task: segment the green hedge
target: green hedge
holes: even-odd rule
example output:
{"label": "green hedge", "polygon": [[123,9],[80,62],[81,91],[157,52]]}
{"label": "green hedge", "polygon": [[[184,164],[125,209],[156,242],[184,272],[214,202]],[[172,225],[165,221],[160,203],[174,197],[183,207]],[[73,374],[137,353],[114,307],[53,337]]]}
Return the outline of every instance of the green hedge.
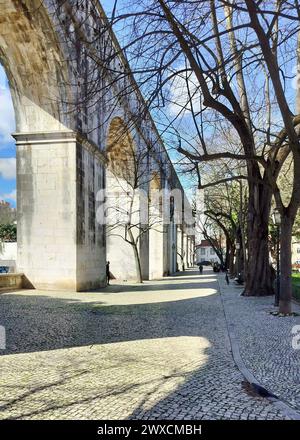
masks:
{"label": "green hedge", "polygon": [[0,224],[0,240],[4,242],[12,242],[17,241],[17,226],[14,224]]}
{"label": "green hedge", "polygon": [[294,297],[296,300],[300,301],[300,273],[294,273],[296,274],[292,274],[292,293]]}
{"label": "green hedge", "polygon": [[297,300],[300,301],[300,285],[293,285],[292,288],[293,297]]}

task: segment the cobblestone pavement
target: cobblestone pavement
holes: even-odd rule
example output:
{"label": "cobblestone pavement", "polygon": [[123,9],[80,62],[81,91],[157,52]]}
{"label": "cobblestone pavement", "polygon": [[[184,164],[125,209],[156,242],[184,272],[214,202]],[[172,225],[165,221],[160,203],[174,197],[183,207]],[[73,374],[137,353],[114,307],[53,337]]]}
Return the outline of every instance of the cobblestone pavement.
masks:
{"label": "cobblestone pavement", "polygon": [[[222,290],[224,303],[230,322],[234,324],[234,331],[238,341],[241,356],[247,368],[252,372],[259,382],[269,390],[296,409],[300,411],[300,350],[294,350],[292,346],[292,327],[300,324],[300,316],[290,317],[281,317],[273,316],[270,312],[278,309],[273,306],[274,297],[241,297],[242,288],[235,286],[233,281],[228,287],[225,283],[224,275],[219,275],[220,286]],[[293,311],[300,314],[300,307],[294,302]]]}
{"label": "cobblestone pavement", "polygon": [[280,419],[286,418],[267,399],[249,396],[242,386],[243,377],[236,367],[230,354],[224,313],[218,290],[218,284],[212,272],[207,271],[201,276],[191,270],[179,276],[141,285],[113,286],[102,292],[78,293],[19,291],[0,295],[0,325],[6,326],[7,338],[7,349],[0,352],[0,418],[21,419]]}

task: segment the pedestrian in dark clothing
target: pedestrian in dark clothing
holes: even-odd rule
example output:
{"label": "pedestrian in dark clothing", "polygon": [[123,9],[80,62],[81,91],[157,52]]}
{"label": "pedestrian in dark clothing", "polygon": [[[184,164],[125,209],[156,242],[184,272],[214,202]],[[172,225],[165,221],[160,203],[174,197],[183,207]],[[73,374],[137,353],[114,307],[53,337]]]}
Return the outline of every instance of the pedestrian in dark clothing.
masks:
{"label": "pedestrian in dark clothing", "polygon": [[229,285],[229,281],[228,270],[226,270],[225,280],[226,280],[227,285]]}
{"label": "pedestrian in dark clothing", "polygon": [[110,263],[111,262],[107,261],[106,266],[106,273],[107,285],[111,284],[110,283]]}
{"label": "pedestrian in dark clothing", "polygon": [[199,268],[200,274],[204,273],[203,272],[203,267],[200,263]]}

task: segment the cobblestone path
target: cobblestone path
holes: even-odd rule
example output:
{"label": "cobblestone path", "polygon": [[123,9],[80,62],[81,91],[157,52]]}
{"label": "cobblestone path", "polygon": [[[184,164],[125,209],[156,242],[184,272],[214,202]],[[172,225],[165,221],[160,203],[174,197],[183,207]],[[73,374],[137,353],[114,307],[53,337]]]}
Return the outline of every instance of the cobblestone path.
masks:
{"label": "cobblestone path", "polygon": [[0,352],[0,419],[11,419],[281,419],[286,418],[266,399],[249,396],[242,386],[243,377],[234,364],[229,348],[227,332],[222,305],[218,291],[218,284],[212,272],[207,271],[201,276],[192,271],[187,271],[183,275],[141,285],[113,286],[100,292],[78,293],[20,291],[0,294],[0,325],[5,326],[7,337],[7,349]]}
{"label": "cobblestone path", "polygon": [[224,303],[230,322],[234,326],[241,356],[246,366],[255,376],[258,381],[266,388],[300,412],[300,349],[294,350],[292,344],[293,332],[295,328],[300,329],[300,306],[294,303],[292,308],[299,316],[282,317],[274,316],[269,312],[277,310],[273,305],[275,297],[248,297],[240,296],[242,289],[234,285],[232,281],[228,287],[225,282],[224,276],[219,275],[219,280],[223,295]]}

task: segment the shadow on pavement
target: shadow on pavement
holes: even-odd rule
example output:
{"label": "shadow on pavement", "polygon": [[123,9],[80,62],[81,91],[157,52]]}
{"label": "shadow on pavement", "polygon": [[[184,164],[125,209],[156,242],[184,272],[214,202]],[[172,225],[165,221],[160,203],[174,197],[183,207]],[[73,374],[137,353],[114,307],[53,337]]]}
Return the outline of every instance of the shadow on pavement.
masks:
{"label": "shadow on pavement", "polygon": [[[217,284],[209,279],[205,282],[204,274],[201,283],[197,283],[197,276],[195,283],[183,283],[173,284],[167,281],[163,283],[148,285],[139,285],[134,291],[127,284],[122,292],[126,293],[128,287],[130,292],[127,303],[127,295],[121,298],[125,303],[114,303],[114,291],[102,293],[93,292],[89,294],[84,292],[77,293],[49,292],[36,293],[30,290],[30,294],[15,292],[0,295],[0,324],[6,328],[6,350],[0,350],[1,355],[47,350],[124,341],[170,337],[185,335],[197,336],[201,334],[200,325],[192,330],[188,323],[191,319],[199,321],[208,319],[203,314],[204,304],[210,310],[211,296],[216,294]],[[209,297],[201,296],[201,288],[207,289]],[[193,292],[191,298],[183,296]],[[180,293],[175,294],[178,289]]]}
{"label": "shadow on pavement", "polygon": [[[220,419],[231,410],[235,412],[234,418],[240,413],[245,414],[244,401],[247,397],[241,395],[240,376],[226,347],[226,334],[223,311],[217,292],[217,283],[212,283],[210,276],[204,287],[215,291],[206,296],[200,296],[173,301],[171,292],[169,301],[135,304],[106,305],[105,295],[99,294],[99,299],[88,302],[65,297],[56,298],[50,295],[12,293],[0,296],[0,324],[5,326],[7,331],[7,348],[2,354],[38,352],[73,347],[100,345],[99,350],[90,350],[88,356],[83,354],[81,358],[69,352],[67,364],[75,357],[76,361],[75,370],[65,371],[61,379],[45,378],[37,385],[28,386],[18,382],[18,367],[16,371],[15,396],[4,401],[0,406],[0,411],[12,418],[45,418],[55,410],[61,419],[74,408],[84,407],[84,414],[95,414],[94,420],[101,418],[101,409],[96,415],[93,408],[106,399],[116,398],[117,408],[121,405],[119,400],[128,394],[136,399],[126,419],[166,419],[201,418],[204,414],[207,418]],[[116,355],[113,366],[102,366],[101,344],[141,341],[140,358],[133,357],[133,353],[116,345]],[[165,340],[167,345],[171,343],[171,359],[149,350],[150,339],[157,347],[155,340]],[[177,347],[179,337],[195,337],[183,351],[172,350],[172,342]],[[128,377],[116,386],[112,387],[119,368],[124,368],[129,363]],[[43,392],[48,389],[55,391],[55,399],[43,400]],[[99,371],[91,387],[89,375],[96,367]],[[26,405],[27,399],[33,399],[39,403],[37,408]],[[141,374],[131,375],[131,367],[136,363],[137,372],[141,367]],[[186,290],[198,288],[197,283],[186,283]],[[160,375],[150,376],[154,366],[159,367]],[[64,351],[56,355],[55,359],[64,359]],[[189,359],[188,354],[191,346],[195,354]],[[161,283],[160,290],[166,289],[169,284]],[[66,392],[58,393],[59,387],[66,387]],[[112,418],[118,418],[117,410],[112,413]],[[260,402],[252,398],[256,409]],[[74,385],[78,385],[75,395],[72,391]],[[82,381],[86,374],[87,378],[86,387]],[[249,409],[251,414],[255,411],[252,405]],[[34,361],[39,367],[39,356]],[[204,346],[199,343],[199,338],[205,342]],[[4,381],[2,392],[7,389]],[[8,359],[9,355],[1,358]]]}

